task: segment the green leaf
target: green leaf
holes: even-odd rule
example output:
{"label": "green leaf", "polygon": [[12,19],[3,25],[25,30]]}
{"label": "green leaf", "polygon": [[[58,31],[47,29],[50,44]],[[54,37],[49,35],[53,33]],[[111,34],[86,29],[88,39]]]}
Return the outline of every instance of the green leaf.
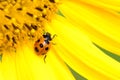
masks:
{"label": "green leaf", "polygon": [[107,55],[111,57],[117,61],[120,62],[120,56],[107,50],[101,47],[94,43],[93,44],[101,50]]}
{"label": "green leaf", "polygon": [[79,74],[75,71],[68,65],[67,65],[69,69],[75,78],[77,80],[88,80],[86,78]]}

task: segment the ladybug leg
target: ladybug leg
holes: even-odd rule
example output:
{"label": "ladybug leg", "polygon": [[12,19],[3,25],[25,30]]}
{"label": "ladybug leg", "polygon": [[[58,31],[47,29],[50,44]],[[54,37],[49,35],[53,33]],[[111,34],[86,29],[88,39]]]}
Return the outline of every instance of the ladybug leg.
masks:
{"label": "ladybug leg", "polygon": [[46,60],[47,55],[45,55],[44,57],[44,61],[46,64],[45,58]]}
{"label": "ladybug leg", "polygon": [[[58,35],[54,34],[52,38],[53,39]],[[56,43],[52,42],[50,42],[54,45],[56,45]]]}
{"label": "ladybug leg", "polygon": [[55,37],[58,35],[54,34],[52,38],[53,40],[54,38]]}
{"label": "ladybug leg", "polygon": [[50,42],[54,45],[56,45],[56,43],[52,42]]}

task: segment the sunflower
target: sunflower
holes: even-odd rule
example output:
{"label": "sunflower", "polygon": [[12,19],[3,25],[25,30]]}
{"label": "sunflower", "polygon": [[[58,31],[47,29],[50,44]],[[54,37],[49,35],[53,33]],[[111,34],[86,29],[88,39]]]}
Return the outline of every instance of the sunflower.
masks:
{"label": "sunflower", "polygon": [[[0,73],[0,80],[75,80],[75,79],[68,67],[69,66],[79,74],[87,79],[96,80],[120,80],[120,63],[111,57],[105,54],[98,46],[99,46],[114,53],[115,54],[119,55],[120,51],[119,46],[119,26],[118,28],[119,22],[119,18],[120,16],[118,12],[120,7],[119,6],[120,1],[114,0],[109,1],[97,0],[86,0],[88,1],[80,0],[73,0],[75,1],[69,0],[64,1],[54,0],[0,0],[0,14],[1,12],[0,19],[1,19],[0,24],[1,28],[0,29],[0,50],[1,54]],[[44,31],[49,32],[53,35],[55,34],[57,35],[53,40],[52,38],[51,44],[56,44],[51,46],[49,51],[46,54],[45,63],[44,60],[45,55],[38,55],[36,51],[34,50],[35,46],[34,45],[37,40],[43,35]],[[58,13],[59,10],[59,15]]]}

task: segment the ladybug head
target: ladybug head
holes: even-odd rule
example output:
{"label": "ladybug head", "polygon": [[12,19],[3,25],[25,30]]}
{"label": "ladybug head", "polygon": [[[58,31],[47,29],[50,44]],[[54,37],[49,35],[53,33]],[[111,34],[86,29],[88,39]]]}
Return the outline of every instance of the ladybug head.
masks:
{"label": "ladybug head", "polygon": [[42,36],[45,38],[47,39],[45,40],[51,41],[52,40],[51,35],[49,32],[47,32]]}

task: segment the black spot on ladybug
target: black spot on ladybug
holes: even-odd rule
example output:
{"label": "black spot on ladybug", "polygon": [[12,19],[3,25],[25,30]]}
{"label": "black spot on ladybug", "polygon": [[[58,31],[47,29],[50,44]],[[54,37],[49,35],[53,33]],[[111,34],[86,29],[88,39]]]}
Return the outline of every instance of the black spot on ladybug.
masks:
{"label": "black spot on ladybug", "polygon": [[40,48],[43,48],[43,44],[41,43],[39,44]]}
{"label": "black spot on ladybug", "polygon": [[45,48],[46,52],[49,48],[47,47]]}
{"label": "black spot on ladybug", "polygon": [[39,39],[35,42],[40,42],[40,39]]}
{"label": "black spot on ladybug", "polygon": [[39,52],[39,49],[36,47],[34,48],[36,52]]}

